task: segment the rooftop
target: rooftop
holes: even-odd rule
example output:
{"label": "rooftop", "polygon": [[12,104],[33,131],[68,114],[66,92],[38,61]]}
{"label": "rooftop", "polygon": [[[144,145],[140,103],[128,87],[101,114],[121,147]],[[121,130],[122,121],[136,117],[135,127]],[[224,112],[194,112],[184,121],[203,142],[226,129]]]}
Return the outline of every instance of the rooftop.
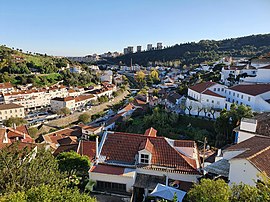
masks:
{"label": "rooftop", "polygon": [[270,91],[270,84],[247,84],[249,85],[243,84],[245,85],[238,85],[228,88],[231,90],[232,90],[243,93],[254,96],[256,96]]}
{"label": "rooftop", "polygon": [[21,105],[15,104],[13,103],[9,103],[11,104],[1,104],[0,106],[0,110],[14,109],[19,108],[25,108]]}
{"label": "rooftop", "polygon": [[190,87],[190,89],[191,89],[199,93],[201,93],[210,87],[216,84],[217,83],[209,81],[207,82],[200,83],[198,84]]}

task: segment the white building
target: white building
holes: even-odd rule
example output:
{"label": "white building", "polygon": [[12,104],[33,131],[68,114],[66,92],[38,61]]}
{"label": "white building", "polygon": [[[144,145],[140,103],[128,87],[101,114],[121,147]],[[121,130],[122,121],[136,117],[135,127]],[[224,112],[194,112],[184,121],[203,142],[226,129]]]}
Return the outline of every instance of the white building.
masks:
{"label": "white building", "polygon": [[266,66],[264,66],[256,69],[256,70],[252,71],[255,73],[253,74],[251,75],[253,76],[249,76],[241,78],[240,77],[240,82],[249,83],[270,83],[270,65]]}
{"label": "white building", "polygon": [[270,84],[246,84],[238,85],[228,88],[226,86],[212,82],[204,82],[191,87],[188,90],[188,96],[186,102],[186,114],[196,115],[201,116],[207,116],[215,118],[219,116],[219,112],[223,109],[229,110],[232,103],[239,105],[243,104],[244,105],[251,107],[252,110],[258,112],[270,112],[270,102],[269,104],[270,96]]}
{"label": "white building", "polygon": [[50,105],[50,101],[52,98],[59,97],[66,97],[68,94],[66,87],[62,86],[52,86],[54,87],[47,88],[35,89],[22,91],[18,91],[6,93],[3,93],[4,103],[8,104],[11,103],[22,105],[26,110],[39,108],[48,106]]}
{"label": "white building", "polygon": [[[98,147],[96,162],[89,170],[89,178],[96,182],[95,189],[103,191],[122,193],[135,193],[138,191],[145,194],[146,197],[149,192],[154,189],[158,182],[164,183],[177,182],[180,189],[186,185],[191,187],[193,183],[196,183],[201,175],[199,171],[200,166],[197,147],[195,141],[183,140],[173,140],[162,137],[156,137],[157,130],[150,128],[143,134],[134,134],[118,132],[105,132],[101,141]],[[136,198],[135,201],[143,201]]]}
{"label": "white building", "polygon": [[8,119],[12,117],[24,118],[25,116],[24,108],[23,106],[12,103],[8,104],[1,104],[0,107],[0,122],[1,122]]}
{"label": "white building", "polygon": [[15,90],[13,86],[10,82],[6,82],[4,83],[0,83],[0,92],[2,93],[6,93],[13,92]]}
{"label": "white building", "polygon": [[263,173],[270,177],[270,163],[269,165],[270,157],[270,133],[269,128],[270,118],[269,113],[264,113],[258,115],[253,118],[243,118],[241,121],[240,126],[234,129],[235,133],[235,142],[236,144],[229,147],[222,151],[220,150],[217,157],[215,162],[207,166],[204,170],[209,173],[219,176],[227,177],[230,184],[237,183],[235,184],[243,183],[251,185],[255,185],[256,181],[261,179],[259,175]]}
{"label": "white building", "polygon": [[235,103],[239,105],[242,104],[246,105],[251,107],[253,111],[260,112],[269,112],[270,110],[270,102],[269,104],[270,96],[270,84],[249,84],[247,85],[238,85],[231,87],[226,90],[226,98],[227,102]]}

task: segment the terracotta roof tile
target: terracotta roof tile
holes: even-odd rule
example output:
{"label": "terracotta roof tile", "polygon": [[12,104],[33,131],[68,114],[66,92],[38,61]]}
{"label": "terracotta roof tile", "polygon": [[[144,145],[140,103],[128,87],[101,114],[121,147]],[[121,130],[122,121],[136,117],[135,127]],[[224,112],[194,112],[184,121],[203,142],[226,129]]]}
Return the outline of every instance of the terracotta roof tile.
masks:
{"label": "terracotta roof tile", "polygon": [[81,140],[77,151],[80,155],[84,155],[88,156],[90,160],[94,159],[96,155],[96,142],[94,141],[86,141],[82,140],[82,142]]}
{"label": "terracotta roof tile", "polygon": [[104,165],[98,164],[100,165],[96,165],[91,168],[89,172],[100,173],[106,174],[117,175],[122,175],[124,174],[125,168],[123,167],[118,167],[114,166]]}
{"label": "terracotta roof tile", "polygon": [[199,93],[201,93],[210,87],[216,84],[217,83],[209,81],[207,82],[200,83],[198,84],[190,87],[190,89],[191,89]]}
{"label": "terracotta roof tile", "polygon": [[144,135],[149,136],[156,137],[157,135],[157,130],[152,127],[148,129],[147,129],[144,134]]}
{"label": "terracotta roof tile", "polygon": [[231,90],[232,90],[243,93],[254,96],[256,96],[270,91],[270,84],[250,84],[246,85],[238,85],[228,88]]}
{"label": "terracotta roof tile", "polygon": [[[116,132],[112,133],[108,132],[106,140],[101,151],[101,156],[106,156],[106,162],[120,162],[128,164],[135,165],[135,159],[142,144],[150,146],[150,141],[153,146],[151,146],[152,154],[151,166],[164,167],[168,167],[181,172],[193,174],[198,173],[197,168],[196,160],[188,157],[184,155],[177,151],[174,147],[170,145],[164,137],[155,137],[147,136],[140,134],[135,134]],[[147,139],[149,141],[147,144]]]}
{"label": "terracotta roof tile", "polygon": [[225,97],[218,94],[209,90],[205,90],[202,94],[204,94],[217,97],[224,98],[225,98]]}

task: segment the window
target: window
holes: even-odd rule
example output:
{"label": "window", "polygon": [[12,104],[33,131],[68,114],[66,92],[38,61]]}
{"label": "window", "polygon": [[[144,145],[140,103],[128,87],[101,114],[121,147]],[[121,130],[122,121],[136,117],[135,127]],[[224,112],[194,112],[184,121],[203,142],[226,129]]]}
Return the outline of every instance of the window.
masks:
{"label": "window", "polygon": [[220,105],[220,101],[217,101],[217,105]]}
{"label": "window", "polygon": [[233,96],[235,96],[235,92],[234,91]]}
{"label": "window", "polygon": [[237,94],[237,97],[239,97],[239,94]]}
{"label": "window", "polygon": [[208,99],[205,101],[209,102],[209,99]]}
{"label": "window", "polygon": [[229,103],[230,102],[230,98],[228,98]]}
{"label": "window", "polygon": [[214,100],[212,100],[212,103],[214,103]]}
{"label": "window", "polygon": [[141,154],[141,163],[148,164],[149,164],[149,155],[145,154]]}
{"label": "window", "polygon": [[220,88],[218,88],[217,91],[220,91]]}
{"label": "window", "polygon": [[252,100],[251,99],[251,97],[248,97],[248,101]]}
{"label": "window", "polygon": [[216,88],[214,88],[214,91],[216,91]]}
{"label": "window", "polygon": [[229,91],[229,95],[231,95],[231,91]]}
{"label": "window", "polygon": [[120,192],[126,192],[126,184],[115,183],[102,181],[97,181],[97,189],[104,190],[108,190]]}
{"label": "window", "polygon": [[243,99],[243,95],[241,95],[241,99]]}

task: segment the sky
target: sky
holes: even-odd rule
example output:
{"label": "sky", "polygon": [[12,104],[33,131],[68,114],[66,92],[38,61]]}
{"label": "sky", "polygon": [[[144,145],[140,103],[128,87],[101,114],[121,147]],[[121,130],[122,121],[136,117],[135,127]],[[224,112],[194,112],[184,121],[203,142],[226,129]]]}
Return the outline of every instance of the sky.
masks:
{"label": "sky", "polygon": [[270,0],[0,0],[0,44],[33,52],[46,53],[50,55],[61,56],[83,56],[95,53],[102,53],[110,51],[117,51],[122,52],[124,47],[142,45],[144,50],[147,44],[152,43],[155,47],[157,42],[162,42],[164,46],[169,46],[181,43],[197,41],[204,39],[211,39],[216,40],[258,34],[270,33]]}

